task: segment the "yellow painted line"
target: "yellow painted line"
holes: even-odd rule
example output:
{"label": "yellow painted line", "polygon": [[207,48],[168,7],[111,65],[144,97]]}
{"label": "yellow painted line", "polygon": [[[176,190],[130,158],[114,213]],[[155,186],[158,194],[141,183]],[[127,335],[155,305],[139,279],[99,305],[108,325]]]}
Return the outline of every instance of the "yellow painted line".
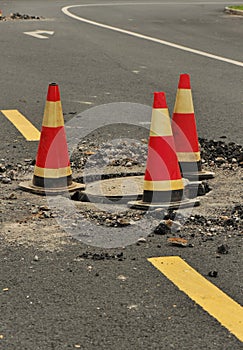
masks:
{"label": "yellow painted line", "polygon": [[1,111],[7,118],[20,132],[26,139],[28,141],[39,141],[40,137],[40,133],[39,130],[34,127],[29,120],[28,120],[17,110],[1,110]]}
{"label": "yellow painted line", "polygon": [[174,256],[162,257],[150,258],[147,260],[151,263],[180,289],[212,316],[216,319],[242,342],[243,342],[243,307],[236,302],[201,275],[183,260],[180,257]]}

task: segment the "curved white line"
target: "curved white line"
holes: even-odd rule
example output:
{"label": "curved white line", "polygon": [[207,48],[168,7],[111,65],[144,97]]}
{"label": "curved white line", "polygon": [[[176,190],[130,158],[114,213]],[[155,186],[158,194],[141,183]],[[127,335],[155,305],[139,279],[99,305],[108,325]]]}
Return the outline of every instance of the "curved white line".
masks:
{"label": "curved white line", "polygon": [[[146,6],[151,5],[168,5],[172,6],[177,5],[175,6],[182,5],[218,5],[216,4],[223,5],[230,5],[229,1],[219,2],[207,2],[201,1],[203,2],[183,2],[185,3],[177,2],[172,2],[174,3],[168,2],[163,2],[165,3],[157,2],[148,2],[150,3],[142,2],[135,2],[123,3],[125,2],[119,3],[120,2],[112,3],[101,3],[103,4],[97,3],[89,4],[71,5],[64,8],[81,7],[90,7],[117,6],[129,6],[142,5]],[[238,2],[234,1],[234,4],[242,4],[242,0]]]}
{"label": "curved white line", "polygon": [[[157,43],[178,49],[184,51],[188,52],[209,58],[228,63],[238,66],[243,67],[243,62],[242,62],[219,56],[202,51],[177,44],[167,41],[159,39],[138,33],[105,24],[87,19],[73,14],[68,10],[71,8],[80,7],[103,6],[112,6],[117,5],[115,6],[134,5],[161,5],[165,4],[167,5],[170,3],[151,3],[147,4],[141,3],[116,3],[114,4],[108,3],[104,4],[91,4],[75,5],[67,6],[62,8],[62,12],[66,15],[72,18],[80,21],[86,23],[99,27],[107,29],[124,34],[138,38]],[[198,4],[206,4],[204,3],[195,3]],[[186,3],[189,4],[196,4],[194,3]]]}

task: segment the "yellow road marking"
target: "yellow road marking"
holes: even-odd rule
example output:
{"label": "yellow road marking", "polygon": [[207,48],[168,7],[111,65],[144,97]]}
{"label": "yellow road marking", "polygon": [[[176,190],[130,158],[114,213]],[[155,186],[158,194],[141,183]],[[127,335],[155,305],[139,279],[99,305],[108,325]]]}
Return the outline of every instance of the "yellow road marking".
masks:
{"label": "yellow road marking", "polygon": [[212,316],[217,320],[241,341],[243,341],[243,307],[236,302],[210,282],[179,257],[173,256],[168,257],[159,257],[147,259],[151,263],[180,289]]}
{"label": "yellow road marking", "polygon": [[28,141],[39,141],[40,137],[40,133],[38,129],[37,129],[32,125],[30,121],[29,121],[17,110],[1,110],[2,113],[6,116],[8,120],[14,124],[14,125],[26,139]]}

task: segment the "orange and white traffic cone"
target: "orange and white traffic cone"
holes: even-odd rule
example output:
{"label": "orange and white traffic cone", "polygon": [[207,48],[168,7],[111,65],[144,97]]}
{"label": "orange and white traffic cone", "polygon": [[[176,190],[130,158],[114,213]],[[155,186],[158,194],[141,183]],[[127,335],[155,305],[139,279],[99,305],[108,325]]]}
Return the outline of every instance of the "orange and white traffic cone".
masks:
{"label": "orange and white traffic cone", "polygon": [[61,102],[59,88],[55,82],[49,85],[46,104],[44,114],[40,139],[34,170],[34,174],[32,182],[19,183],[20,188],[39,194],[54,194],[82,189],[84,189],[84,184],[76,183],[72,181],[72,174],[68,152]]}
{"label": "orange and white traffic cone", "polygon": [[129,202],[128,205],[133,208],[145,209],[166,208],[177,209],[181,207],[189,207],[199,204],[199,201],[195,199],[186,199],[183,194],[184,188],[183,182],[180,171],[173,138],[170,120],[169,113],[164,92],[154,92],[154,99],[150,132],[146,170],[144,178],[144,184],[142,200],[138,201]]}
{"label": "orange and white traffic cone", "polygon": [[187,74],[181,74],[180,76],[174,109],[172,119],[172,127],[177,155],[181,170],[182,176],[191,180],[200,180],[212,178],[214,177],[214,173],[202,170],[202,165],[197,132],[191,88],[190,81],[190,76]]}

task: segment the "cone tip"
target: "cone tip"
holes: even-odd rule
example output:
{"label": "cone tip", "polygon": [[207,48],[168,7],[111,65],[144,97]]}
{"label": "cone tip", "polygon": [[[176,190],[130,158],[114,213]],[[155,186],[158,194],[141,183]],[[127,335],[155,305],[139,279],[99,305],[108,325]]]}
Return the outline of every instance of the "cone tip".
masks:
{"label": "cone tip", "polygon": [[185,89],[191,89],[190,80],[190,75],[188,74],[181,74],[180,77],[178,86],[179,90],[180,88]]}
{"label": "cone tip", "polygon": [[154,92],[154,97],[153,108],[168,108],[167,106],[165,93],[163,92]]}
{"label": "cone tip", "polygon": [[56,101],[60,101],[60,94],[58,85],[55,83],[50,83],[48,89],[47,97],[47,101],[56,102]]}

